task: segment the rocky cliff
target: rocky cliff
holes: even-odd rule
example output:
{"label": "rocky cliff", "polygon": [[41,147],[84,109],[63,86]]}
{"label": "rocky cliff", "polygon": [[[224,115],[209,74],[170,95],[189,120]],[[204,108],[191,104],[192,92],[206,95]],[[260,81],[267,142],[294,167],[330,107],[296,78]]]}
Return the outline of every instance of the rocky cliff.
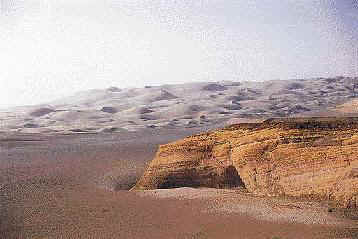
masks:
{"label": "rocky cliff", "polygon": [[343,207],[358,207],[358,118],[299,118],[297,119],[271,119],[260,123],[242,124],[234,125],[224,129],[192,136],[176,142],[160,146],[155,158],[149,165],[146,171],[133,189],[146,189],[169,188],[186,186],[193,187],[213,187],[217,188],[244,187],[250,192],[260,195],[273,196],[285,195],[289,196],[308,197],[331,200]]}

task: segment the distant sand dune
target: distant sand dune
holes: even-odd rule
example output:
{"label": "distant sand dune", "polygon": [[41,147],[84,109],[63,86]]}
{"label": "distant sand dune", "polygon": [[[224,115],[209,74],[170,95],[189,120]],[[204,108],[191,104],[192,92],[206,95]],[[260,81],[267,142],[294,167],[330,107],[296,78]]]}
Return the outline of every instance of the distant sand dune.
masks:
{"label": "distant sand dune", "polygon": [[[280,80],[261,82],[204,82],[122,89],[113,86],[109,88],[80,92],[70,97],[64,98],[46,105],[14,108],[12,112],[0,112],[1,123],[0,132],[5,130],[36,133],[44,130],[65,133],[71,133],[73,128],[83,129],[92,128],[91,132],[101,132],[107,128],[115,127],[132,131],[136,131],[150,127],[163,128],[167,127],[176,128],[207,126],[228,121],[232,119],[264,119],[272,117],[309,116],[337,116],[358,114],[357,100],[358,90],[354,87],[358,82],[358,78],[346,77]],[[23,127],[28,123],[40,125],[42,127]],[[205,120],[198,119],[205,114]],[[134,121],[135,124],[127,124]]]}

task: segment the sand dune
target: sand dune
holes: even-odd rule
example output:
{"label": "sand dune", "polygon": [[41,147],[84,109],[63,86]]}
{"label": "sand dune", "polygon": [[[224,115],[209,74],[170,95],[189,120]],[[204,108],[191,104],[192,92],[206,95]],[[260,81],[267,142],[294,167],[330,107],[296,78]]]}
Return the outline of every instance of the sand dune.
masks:
{"label": "sand dune", "polygon": [[[212,125],[234,119],[262,119],[273,117],[299,116],[358,114],[356,105],[354,99],[358,95],[353,85],[358,84],[358,78],[340,77],[330,78],[280,80],[261,82],[206,82],[156,86],[147,86],[143,88],[137,88],[121,89],[117,87],[80,92],[72,96],[44,105],[25,107],[19,107],[6,112],[0,112],[1,123],[0,131],[33,132],[43,132],[48,131],[62,133],[70,133],[74,128],[92,132],[101,132],[107,128],[116,128],[120,131],[136,131],[150,127],[163,128],[170,128],[201,127],[205,125]],[[24,127],[29,124],[38,125],[38,127]]]}
{"label": "sand dune", "polygon": [[353,99],[353,100],[347,102],[341,105],[338,105],[335,110],[341,113],[347,114],[354,113],[358,113],[358,101],[357,99]]}
{"label": "sand dune", "polygon": [[42,105],[15,108],[0,112],[0,238],[184,238],[246,238],[250,239],[265,238],[355,238],[358,232],[353,219],[357,217],[349,211],[333,211],[327,206],[311,201],[300,201],[280,198],[266,199],[252,196],[237,190],[232,191],[209,189],[181,189],[170,191],[158,191],[140,192],[128,191],[143,173],[149,161],[153,159],[158,146],[199,132],[238,122],[259,122],[267,117],[309,115],[328,115],[357,114],[354,88],[350,87],[358,78],[327,78],[284,81],[252,82],[207,82],[176,85],[148,86],[143,88],[121,89],[117,87],[81,92],[73,96]]}

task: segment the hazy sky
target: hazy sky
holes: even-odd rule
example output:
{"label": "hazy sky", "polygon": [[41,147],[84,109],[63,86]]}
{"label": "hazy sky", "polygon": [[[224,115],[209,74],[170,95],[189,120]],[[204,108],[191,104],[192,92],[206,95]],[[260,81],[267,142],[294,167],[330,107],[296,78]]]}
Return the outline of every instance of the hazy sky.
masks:
{"label": "hazy sky", "polygon": [[261,80],[343,75],[351,76],[358,75],[358,0],[182,0],[1,0],[0,29],[0,107],[46,102],[81,90],[113,86],[126,87],[196,81],[249,80]]}

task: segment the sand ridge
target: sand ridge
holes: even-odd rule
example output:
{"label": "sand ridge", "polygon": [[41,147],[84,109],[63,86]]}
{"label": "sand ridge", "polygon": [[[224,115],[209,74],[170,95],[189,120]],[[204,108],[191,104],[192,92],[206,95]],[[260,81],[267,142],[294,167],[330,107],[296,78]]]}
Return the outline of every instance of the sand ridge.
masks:
{"label": "sand ridge", "polygon": [[201,200],[206,202],[204,212],[209,213],[219,213],[228,216],[235,214],[243,215],[253,217],[259,220],[281,223],[300,223],[310,225],[315,224],[320,225],[343,226],[353,226],[356,224],[351,220],[345,219],[338,217],[333,214],[328,212],[329,206],[317,201],[312,201],[284,198],[277,197],[273,198],[260,197],[249,193],[242,190],[228,189],[198,188],[192,188],[182,187],[184,188],[166,189],[161,189],[141,191],[134,191],[137,195],[162,199],[172,198],[178,200]]}
{"label": "sand ridge", "polygon": [[311,115],[358,115],[353,105],[344,110],[337,110],[336,107],[352,100],[358,96],[357,90],[358,78],[348,77],[278,80],[259,82],[229,82],[231,81],[189,83],[172,85],[148,86],[141,88],[132,88],[122,89],[115,87],[80,92],[72,96],[41,105],[14,108],[0,111],[0,131],[9,131],[27,133],[84,133],[136,131],[148,128],[188,128],[208,126],[236,119],[262,120],[271,117],[281,117]]}

